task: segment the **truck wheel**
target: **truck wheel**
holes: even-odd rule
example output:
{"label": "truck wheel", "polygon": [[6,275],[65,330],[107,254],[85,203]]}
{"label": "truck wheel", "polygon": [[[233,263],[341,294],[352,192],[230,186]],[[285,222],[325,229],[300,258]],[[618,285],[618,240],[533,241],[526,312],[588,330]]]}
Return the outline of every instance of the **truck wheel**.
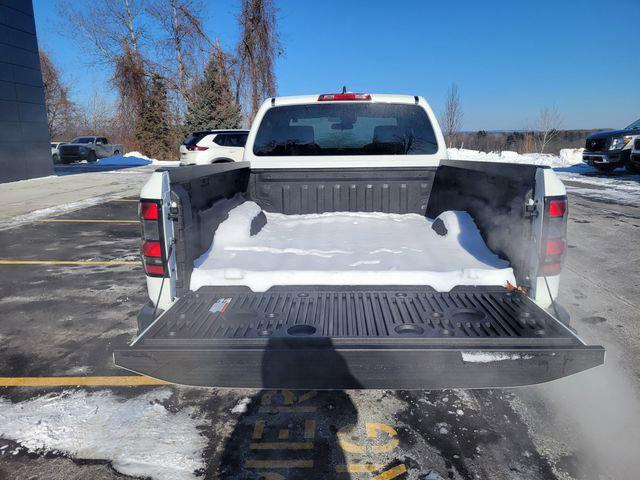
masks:
{"label": "truck wheel", "polygon": [[603,172],[608,173],[615,171],[616,165],[608,164],[602,164],[598,165],[595,165],[595,167],[599,172]]}
{"label": "truck wheel", "polygon": [[635,165],[630,161],[628,161],[625,166],[625,168],[627,172],[632,174],[636,174],[640,173],[640,168]]}
{"label": "truck wheel", "polygon": [[54,164],[58,164],[60,160],[58,155],[57,154],[53,154],[52,159]]}
{"label": "truck wheel", "polygon": [[94,153],[93,151],[88,154],[87,160],[89,163],[93,163],[97,161],[97,157],[95,151]]}

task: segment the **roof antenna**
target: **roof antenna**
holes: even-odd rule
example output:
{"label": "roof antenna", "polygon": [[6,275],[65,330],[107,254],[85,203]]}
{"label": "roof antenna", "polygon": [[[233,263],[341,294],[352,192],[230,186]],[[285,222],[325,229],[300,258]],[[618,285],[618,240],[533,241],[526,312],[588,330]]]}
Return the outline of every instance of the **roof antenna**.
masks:
{"label": "roof antenna", "polygon": [[346,94],[347,92],[347,88],[348,87],[344,86],[342,88],[342,94]]}

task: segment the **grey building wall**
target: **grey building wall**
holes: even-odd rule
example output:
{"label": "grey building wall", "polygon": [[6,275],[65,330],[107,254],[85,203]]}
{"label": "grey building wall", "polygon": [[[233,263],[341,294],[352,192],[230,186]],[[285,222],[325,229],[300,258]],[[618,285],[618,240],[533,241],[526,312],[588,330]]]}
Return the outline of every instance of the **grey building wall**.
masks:
{"label": "grey building wall", "polygon": [[47,123],[32,2],[31,0],[0,0],[0,183],[52,174],[53,167],[51,158]]}

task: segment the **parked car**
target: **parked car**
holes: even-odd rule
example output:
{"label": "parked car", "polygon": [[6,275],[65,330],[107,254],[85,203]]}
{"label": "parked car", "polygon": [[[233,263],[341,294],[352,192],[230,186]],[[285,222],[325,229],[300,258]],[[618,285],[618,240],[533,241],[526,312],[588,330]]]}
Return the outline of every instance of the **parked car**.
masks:
{"label": "parked car", "polygon": [[631,161],[631,152],[634,146],[634,142],[640,138],[640,118],[634,122],[621,130],[605,131],[595,133],[591,135],[586,139],[585,148],[583,155],[583,161],[588,164],[603,172],[610,172],[619,167],[624,167],[631,173],[635,173],[640,172],[639,163]]}
{"label": "parked car", "polygon": [[110,144],[106,137],[92,136],[84,136],[75,138],[70,142],[59,147],[59,154],[60,162],[65,164],[85,160],[89,162],[95,162],[99,159],[121,154],[124,150],[121,144]]}
{"label": "parked car", "polygon": [[59,163],[60,159],[59,147],[67,142],[51,142],[51,150],[52,160],[54,164]]}
{"label": "parked car", "polygon": [[633,171],[636,173],[640,172],[640,138],[637,138],[634,142],[634,146],[631,154],[630,163]]}
{"label": "parked car", "polygon": [[[436,117],[424,98],[416,96],[343,93],[268,99],[259,110],[249,133],[243,162],[156,170],[141,190],[139,207],[142,229],[142,256],[149,298],[138,317],[139,334],[133,344],[114,351],[115,365],[152,377],[186,385],[241,388],[331,389],[367,388],[392,389],[488,388],[535,384],[566,376],[603,364],[604,348],[587,345],[559,318],[555,304],[566,245],[567,190],[552,169],[543,166],[450,160]],[[413,219],[436,232],[424,235],[429,243],[435,234],[458,242],[457,214],[466,215],[478,242],[484,242],[492,260],[464,253],[466,267],[442,243],[430,250],[405,247],[412,235],[398,224]],[[486,276],[485,262],[498,260],[513,281]],[[262,234],[276,236],[278,245],[250,243]],[[313,226],[337,215],[344,221],[319,230]],[[387,221],[371,236],[361,223]],[[382,261],[352,261],[354,256]],[[210,255],[218,255],[220,260],[209,263]],[[297,248],[284,248],[291,241]]]}
{"label": "parked car", "polygon": [[205,130],[195,132],[188,136],[180,147],[180,165],[200,165],[216,163],[235,162],[242,161],[245,145],[249,131],[250,130],[234,129],[232,130]]}

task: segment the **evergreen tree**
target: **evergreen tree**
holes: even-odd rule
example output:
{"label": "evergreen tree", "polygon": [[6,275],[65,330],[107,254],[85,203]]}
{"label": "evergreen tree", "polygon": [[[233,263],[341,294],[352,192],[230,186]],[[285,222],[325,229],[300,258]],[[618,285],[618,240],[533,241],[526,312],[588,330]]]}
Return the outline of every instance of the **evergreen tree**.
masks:
{"label": "evergreen tree", "polygon": [[136,123],[135,132],[136,137],[141,147],[143,154],[152,158],[163,159],[171,159],[175,156],[174,147],[171,140],[170,116],[168,103],[166,86],[161,76],[154,74],[147,86],[143,105]]}
{"label": "evergreen tree", "polygon": [[218,55],[214,55],[207,64],[202,79],[196,86],[194,90],[193,101],[189,106],[186,114],[184,127],[187,134],[196,131],[206,129],[234,129],[240,127],[242,120],[241,110],[233,94],[223,60]]}

